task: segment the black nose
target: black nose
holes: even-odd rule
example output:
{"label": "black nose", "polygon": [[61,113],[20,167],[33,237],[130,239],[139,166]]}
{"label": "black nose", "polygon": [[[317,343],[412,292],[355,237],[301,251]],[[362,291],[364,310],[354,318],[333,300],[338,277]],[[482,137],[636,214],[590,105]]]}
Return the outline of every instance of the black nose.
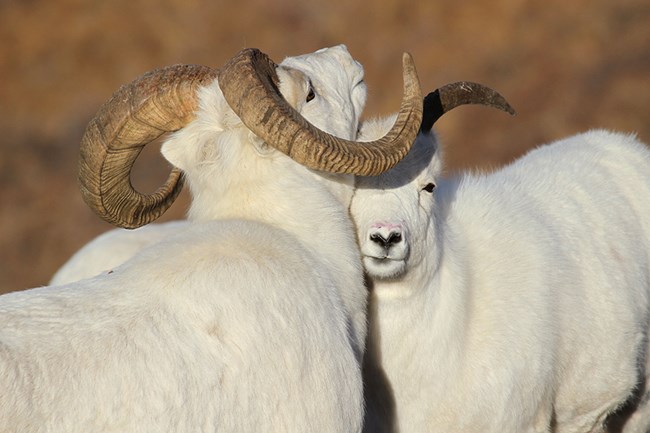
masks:
{"label": "black nose", "polygon": [[402,239],[401,233],[397,232],[390,232],[387,238],[382,235],[383,234],[377,233],[372,233],[370,236],[370,240],[376,243],[384,248],[389,248],[393,245],[399,243]]}

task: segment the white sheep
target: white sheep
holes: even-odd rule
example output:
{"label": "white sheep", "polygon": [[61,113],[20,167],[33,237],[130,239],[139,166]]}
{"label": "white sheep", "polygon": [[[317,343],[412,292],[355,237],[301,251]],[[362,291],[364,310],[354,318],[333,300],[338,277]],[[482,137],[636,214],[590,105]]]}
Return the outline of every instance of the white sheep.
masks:
{"label": "white sheep", "polygon": [[[279,67],[257,51],[245,50],[218,72],[196,67],[176,67],[149,74],[119,90],[91,122],[82,143],[80,178],[85,200],[106,219],[132,228],[159,217],[178,191],[178,169],[162,189],[147,197],[133,190],[128,181],[130,169],[142,146],[164,131],[182,128],[163,144],[162,154],[189,179],[193,200],[189,214],[193,223],[106,274],[66,285],[39,288],[0,296],[0,432],[306,432],[357,432],[361,429],[363,406],[360,361],[366,333],[366,296],[358,248],[348,211],[355,173],[381,173],[406,153],[420,127],[421,96],[410,57],[405,57],[405,99],[393,132],[366,151],[364,145],[329,136],[311,126],[280,97],[279,90],[298,111],[318,127],[345,139],[354,138],[366,95],[362,67],[340,46],[285,60]],[[331,174],[312,171],[291,158]]]}
{"label": "white sheep", "polygon": [[[98,236],[86,244],[58,269],[50,281],[51,285],[69,283],[107,272],[126,261],[143,248],[160,241],[187,227],[192,221],[181,220],[158,224],[151,224],[132,230],[119,228],[111,230]],[[420,127],[429,130],[439,117],[458,106],[468,104],[479,104],[493,107],[514,114],[514,110],[498,92],[479,84],[470,82],[459,82],[446,85],[428,95],[424,100],[424,110],[427,114]],[[371,120],[366,129],[374,124]]]}
{"label": "white sheep", "polygon": [[[368,383],[368,431],[497,433],[520,432],[600,432],[608,416],[627,403],[630,415],[623,432],[647,433],[650,429],[650,394],[648,348],[650,269],[650,150],[633,136],[598,130],[574,136],[536,149],[506,167],[491,174],[465,174],[449,179],[441,178],[441,156],[434,134],[420,134],[410,154],[390,171],[379,177],[359,177],[351,211],[357,226],[363,262],[372,281],[365,376]],[[385,129],[381,121],[365,124],[360,136],[372,136]]]}

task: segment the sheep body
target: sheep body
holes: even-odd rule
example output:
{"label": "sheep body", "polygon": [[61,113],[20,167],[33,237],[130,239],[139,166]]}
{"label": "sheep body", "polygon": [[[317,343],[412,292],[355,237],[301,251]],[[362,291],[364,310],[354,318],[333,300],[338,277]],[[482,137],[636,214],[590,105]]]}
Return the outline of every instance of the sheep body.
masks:
{"label": "sheep body", "polygon": [[[146,249],[108,275],[64,286],[41,288],[6,295],[0,305],[0,340],[4,351],[0,371],[3,390],[0,408],[0,431],[43,432],[129,431],[134,432],[202,431],[258,431],[261,425],[276,431],[307,431],[316,424],[325,431],[357,431],[360,426],[347,423],[361,415],[361,382],[345,321],[340,320],[343,307],[329,275],[324,275],[319,258],[283,230],[253,222],[230,221],[198,223],[178,235]],[[144,275],[148,276],[146,284],[132,284]],[[319,406],[309,404],[318,395]]]}
{"label": "sheep body", "polygon": [[[393,424],[402,432],[549,432],[580,432],[601,431],[606,417],[634,396],[636,389],[645,390],[639,407],[626,424],[624,432],[646,432],[649,428],[648,346],[650,267],[650,150],[632,136],[593,130],[534,150],[510,165],[491,174],[465,175],[447,180],[439,178],[441,164],[434,134],[421,134],[411,154],[394,169],[378,178],[360,178],[350,211],[357,223],[364,264],[373,280],[366,374],[369,378],[369,431],[390,431]],[[390,232],[400,232],[401,239],[385,247],[370,239],[373,234],[388,240]],[[423,188],[432,183],[438,185],[433,195]],[[365,134],[373,134],[378,125],[369,125]],[[376,378],[384,374],[387,384]]]}
{"label": "sheep body", "polygon": [[[168,139],[162,146],[162,154],[186,175],[193,197],[189,214],[193,224],[142,251],[111,272],[65,285],[41,288],[0,296],[0,431],[5,432],[197,432],[296,432],[300,431],[357,432],[361,429],[363,407],[360,365],[366,334],[366,295],[360,257],[348,211],[353,185],[352,175],[324,175],[313,172],[267,146],[246,129],[226,103],[216,81],[200,89],[197,118]],[[344,45],[285,60],[278,69],[281,92],[298,111],[316,126],[342,138],[353,139],[366,96],[362,67],[352,59]],[[305,98],[313,84],[318,94],[306,105]]]}

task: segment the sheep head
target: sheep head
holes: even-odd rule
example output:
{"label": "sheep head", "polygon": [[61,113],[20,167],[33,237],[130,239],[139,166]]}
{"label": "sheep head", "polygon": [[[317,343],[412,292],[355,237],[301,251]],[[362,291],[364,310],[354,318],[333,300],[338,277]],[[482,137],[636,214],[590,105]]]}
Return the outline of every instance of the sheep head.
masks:
{"label": "sheep head", "polygon": [[153,221],[165,212],[182,188],[181,170],[173,169],[164,185],[149,196],[134,190],[130,182],[130,172],[135,160],[144,146],[165,133],[181,129],[194,119],[197,108],[197,90],[216,79],[227,102],[244,125],[268,144],[309,168],[326,172],[365,175],[377,175],[389,169],[405,156],[415,139],[422,117],[422,98],[416,71],[411,56],[405,53],[403,57],[404,95],[397,119],[386,135],[371,143],[358,143],[329,135],[310,124],[283,98],[278,89],[277,65],[257,49],[244,49],[219,70],[198,66],[178,65],[153,71],[120,88],[100,109],[87,128],[81,144],[79,178],[83,197],[87,204],[106,221],[125,228],[135,228]]}
{"label": "sheep head", "polygon": [[[430,226],[436,223],[435,214],[440,212],[434,195],[442,170],[442,162],[436,138],[432,130],[434,123],[445,113],[461,105],[472,104],[484,105],[514,114],[514,110],[502,95],[494,90],[477,83],[463,81],[444,86],[427,95],[424,100],[424,112],[420,132],[408,155],[393,168],[379,176],[357,177],[356,188],[351,207],[351,213],[357,227],[358,239],[366,270],[371,277],[381,279],[399,278],[422,261],[425,254],[434,256],[436,230]],[[386,120],[378,120],[362,125],[361,136],[370,137],[382,134],[388,126]]]}
{"label": "sheep head", "polygon": [[432,132],[418,134],[416,141],[409,154],[392,169],[379,176],[365,177],[357,177],[355,190],[350,209],[351,214],[357,228],[358,241],[361,251],[364,266],[370,277],[384,279],[401,277],[412,266],[416,265],[423,247],[415,247],[414,243],[429,243],[428,237],[429,227],[432,222],[431,216],[434,211],[434,190],[441,167],[441,161],[437,158],[435,137]]}

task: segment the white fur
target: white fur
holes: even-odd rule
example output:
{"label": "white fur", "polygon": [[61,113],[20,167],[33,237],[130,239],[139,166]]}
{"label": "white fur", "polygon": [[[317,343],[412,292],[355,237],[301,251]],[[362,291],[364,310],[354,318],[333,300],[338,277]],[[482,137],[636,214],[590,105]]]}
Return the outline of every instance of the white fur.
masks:
{"label": "white fur", "polygon": [[132,230],[117,228],[101,234],[86,244],[79,250],[60,268],[55,273],[49,283],[51,285],[59,285],[66,284],[107,272],[122,264],[145,247],[163,240],[188,226],[190,222],[184,220],[155,224],[151,224]]}
{"label": "white fur", "polygon": [[[366,296],[359,253],[348,211],[353,185],[352,176],[316,174],[263,144],[245,128],[226,104],[216,82],[201,89],[198,118],[170,138],[161,148],[165,158],[185,172],[193,197],[189,217],[193,220],[108,273],[66,285],[41,288],[0,296],[0,431],[16,432],[306,432],[357,432],[361,429],[363,406],[360,361],[365,339]],[[343,45],[300,57],[286,59],[279,70],[281,92],[309,120],[326,131],[353,140],[366,95],[362,67],[354,62]],[[311,82],[317,95],[310,103],[304,102]]]}
{"label": "white fur", "polygon": [[[551,432],[555,433],[601,431],[605,418],[634,395],[636,386],[644,390],[640,406],[625,425],[625,432],[650,432],[648,345],[650,270],[650,150],[633,136],[593,130],[539,148],[491,175],[463,175],[448,180],[440,177],[440,159],[433,134],[420,135],[411,153],[396,168],[377,178],[359,178],[351,209],[357,228],[364,264],[373,281],[370,299],[368,353],[365,367],[368,383],[369,431],[398,431],[402,433],[447,432],[484,433]],[[379,232],[386,240],[390,231],[401,233],[401,241],[385,248],[369,238]],[[386,127],[378,121],[361,130],[370,138]],[[421,189],[431,181],[437,185],[432,194]]]}

